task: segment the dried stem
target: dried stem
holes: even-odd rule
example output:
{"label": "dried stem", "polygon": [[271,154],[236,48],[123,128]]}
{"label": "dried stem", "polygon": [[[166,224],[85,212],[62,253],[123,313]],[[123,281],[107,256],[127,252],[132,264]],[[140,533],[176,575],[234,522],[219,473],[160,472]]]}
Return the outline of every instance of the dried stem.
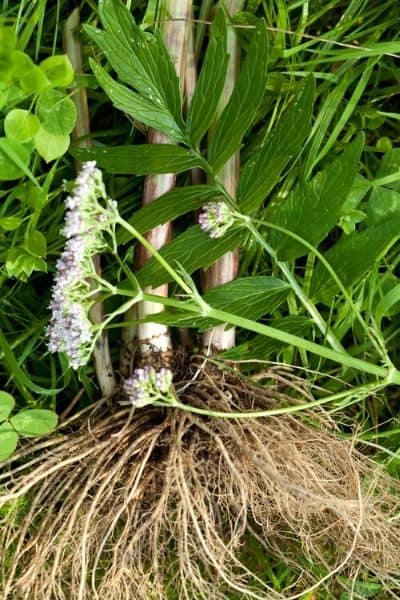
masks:
{"label": "dried stem", "polygon": [[[235,279],[238,273],[239,250],[235,249],[223,256],[204,272],[203,285],[205,290]],[[227,41],[227,51],[230,56],[226,80],[218,112],[220,114],[228,102],[235,84],[240,62],[240,49],[235,31],[229,27]],[[231,349],[235,344],[235,328],[226,329],[223,323],[206,332],[203,337],[203,347],[207,349],[211,346],[219,350]],[[240,157],[237,151],[225,165],[219,174],[220,181],[232,197],[236,196],[240,165]],[[230,16],[243,9],[244,0],[227,0],[225,6]]]}
{"label": "dried stem", "polygon": [[[165,0],[164,8],[169,20],[163,22],[162,27],[165,43],[170,53],[180,80],[184,81],[187,34],[187,23],[191,7],[191,0]],[[144,356],[156,351],[166,355],[172,348],[168,327],[154,323],[140,323],[137,328],[137,335],[141,352]],[[176,179],[175,173],[146,176],[144,187],[143,204],[147,205],[174,187]],[[145,236],[154,248],[159,249],[165,245],[170,240],[172,226],[170,222],[152,230]],[[142,319],[159,311],[159,305],[146,301],[139,304],[137,308],[137,318]],[[172,143],[171,139],[158,131],[150,130],[148,137],[148,143]],[[143,247],[139,245],[136,258],[136,267],[141,268],[150,257],[149,252]],[[145,291],[166,297],[168,293],[168,285],[163,285],[157,288],[147,288]],[[131,343],[135,332],[127,327],[124,334],[124,345]]]}
{"label": "dried stem", "polygon": [[[105,331],[99,336],[94,349],[94,359],[95,369],[101,392],[103,396],[111,396],[114,391],[116,384],[110,353],[107,332]],[[74,69],[75,73],[82,73],[82,53],[80,41],[77,35],[80,27],[80,17],[79,8],[76,8],[66,21],[63,32],[63,41],[65,50]],[[77,112],[77,117],[72,136],[80,147],[89,147],[91,142],[89,138],[90,126],[86,88],[78,88],[72,96]],[[97,325],[102,323],[104,318],[104,306],[102,302],[97,302],[91,310],[90,315],[93,323]],[[99,256],[94,256],[93,261],[97,274],[101,276],[101,262]],[[76,171],[80,171],[81,163],[75,160]]]}

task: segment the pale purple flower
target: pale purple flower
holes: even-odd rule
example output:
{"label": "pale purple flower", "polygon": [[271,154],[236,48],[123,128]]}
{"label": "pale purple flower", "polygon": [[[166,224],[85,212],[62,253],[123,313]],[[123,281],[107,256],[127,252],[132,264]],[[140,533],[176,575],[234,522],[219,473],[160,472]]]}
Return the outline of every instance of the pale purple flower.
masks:
{"label": "pale purple flower", "polygon": [[[71,367],[75,369],[85,364],[89,359],[93,338],[92,326],[88,316],[91,301],[90,294],[91,288],[90,279],[94,274],[94,270],[92,258],[95,253],[99,252],[105,247],[104,232],[112,228],[116,213],[116,204],[108,199],[104,186],[101,173],[96,167],[96,163],[93,161],[85,163],[77,178],[73,193],[66,199],[65,204],[67,210],[62,234],[67,238],[64,250],[56,264],[57,271],[53,287],[51,304],[52,316],[47,330],[49,341],[48,347],[51,352],[65,352]],[[106,208],[99,203],[100,198],[106,202]]]}
{"label": "pale purple flower", "polygon": [[217,238],[222,237],[233,223],[234,219],[232,212],[228,205],[224,202],[216,202],[208,203],[203,206],[199,215],[198,220],[201,229],[205,232],[212,238]]}
{"label": "pale purple flower", "polygon": [[147,366],[145,367],[136,369],[124,382],[123,388],[129,399],[121,404],[130,404],[135,407],[140,407],[157,402],[163,402],[167,403],[173,398],[172,385],[173,374],[168,368],[162,368],[157,371],[152,367]]}

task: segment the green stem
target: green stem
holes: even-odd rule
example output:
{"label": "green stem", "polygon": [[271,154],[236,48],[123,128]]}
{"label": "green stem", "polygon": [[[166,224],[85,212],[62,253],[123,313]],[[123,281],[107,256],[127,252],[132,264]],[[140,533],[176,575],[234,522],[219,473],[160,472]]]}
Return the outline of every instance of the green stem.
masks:
{"label": "green stem", "polygon": [[222,323],[227,323],[282,342],[288,345],[292,345],[303,349],[316,355],[333,361],[344,366],[368,373],[382,379],[387,379],[387,383],[400,384],[400,372],[393,367],[387,368],[379,366],[363,360],[355,358],[345,353],[334,350],[320,345],[300,337],[225,311],[213,308],[204,302],[199,312],[199,305],[192,301],[179,301],[169,298],[143,293],[143,299],[155,302],[194,314],[204,316],[213,319]]}

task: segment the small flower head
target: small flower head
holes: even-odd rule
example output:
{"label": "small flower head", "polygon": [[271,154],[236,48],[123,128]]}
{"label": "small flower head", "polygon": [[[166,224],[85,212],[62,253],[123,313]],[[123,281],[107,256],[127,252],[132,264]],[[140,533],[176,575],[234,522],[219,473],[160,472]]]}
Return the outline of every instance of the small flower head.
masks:
{"label": "small flower head", "polygon": [[[66,210],[65,222],[62,232],[67,239],[63,253],[57,262],[57,271],[53,287],[51,304],[52,316],[47,330],[49,341],[48,347],[51,352],[65,352],[71,366],[75,369],[83,365],[88,361],[93,338],[91,323],[88,317],[91,301],[91,287],[90,278],[95,274],[92,258],[94,254],[99,252],[105,247],[104,232],[110,231],[115,223],[116,210],[115,203],[107,198],[101,173],[96,167],[96,162],[86,162],[77,178],[73,193],[65,200]],[[105,208],[100,204],[99,199],[106,203]]]}
{"label": "small flower head", "polygon": [[222,237],[233,223],[234,221],[234,217],[232,212],[228,205],[224,202],[216,202],[208,203],[203,206],[198,219],[199,224],[201,229],[207,233],[208,233],[211,238],[217,238]]}
{"label": "small flower head", "polygon": [[128,379],[126,379],[123,386],[124,390],[128,397],[128,401],[122,403],[131,405],[135,407],[142,407],[148,404],[158,403],[167,404],[171,404],[175,399],[172,389],[172,373],[169,369],[163,368],[157,371],[152,367],[137,368]]}

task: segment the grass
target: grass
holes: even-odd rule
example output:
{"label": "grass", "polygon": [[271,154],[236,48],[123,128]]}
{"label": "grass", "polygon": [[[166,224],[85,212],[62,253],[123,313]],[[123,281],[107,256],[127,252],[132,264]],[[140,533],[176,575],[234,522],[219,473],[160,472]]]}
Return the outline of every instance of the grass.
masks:
{"label": "grass", "polygon": [[[241,148],[242,165],[272,136],[303,82],[311,73],[316,81],[310,128],[298,151],[291,156],[261,205],[252,212],[256,234],[241,237],[240,277],[271,276],[292,282],[291,291],[281,303],[253,318],[254,327],[238,326],[236,347],[224,353],[225,358],[279,361],[300,368],[308,382],[334,395],[347,388],[375,383],[374,374],[399,365],[398,344],[400,302],[398,272],[399,242],[388,221],[400,219],[399,154],[400,116],[397,110],[400,50],[398,24],[400,10],[395,0],[273,1],[247,0],[244,14],[234,21],[242,49],[248,48],[252,16],[264,18],[269,34],[269,64],[264,97]],[[61,414],[83,389],[72,413],[90,405],[100,396],[91,361],[77,373],[68,368],[65,357],[48,354],[45,331],[49,316],[50,291],[56,261],[65,242],[59,232],[63,222],[63,180],[71,183],[74,177],[73,157],[68,153],[48,165],[36,155],[18,181],[1,181],[1,217],[17,217],[22,224],[14,230],[0,229],[0,325],[1,387],[16,396],[18,408],[48,407]],[[326,276],[316,253],[270,256],[255,238],[274,240],[263,221],[297,231],[283,208],[287,199],[320,171],[333,176],[332,162],[345,169],[339,158],[359,132],[365,136],[355,179],[332,227],[321,240],[308,240],[333,266],[334,273],[344,285],[332,294],[320,293],[316,282]],[[346,438],[355,433],[361,448],[398,480],[399,474],[398,385],[383,385],[374,395],[350,396],[325,407],[325,414],[334,419],[338,434]],[[18,32],[18,47],[25,50],[35,62],[62,51],[61,26],[71,10],[66,0],[29,2],[2,0],[2,20]],[[88,59],[101,53],[85,33],[83,39],[85,76],[76,80],[87,85],[91,125],[91,138],[95,147],[137,144],[146,141],[142,127],[112,106],[90,71]],[[303,599],[396,598],[398,583],[382,584],[364,569],[351,583],[341,574]],[[243,561],[257,576],[269,583],[276,592],[284,593],[297,576],[296,570],[261,550],[257,538],[249,536],[243,546]],[[10,276],[7,262],[10,250],[23,244],[30,229],[37,229],[47,239],[46,272],[37,270],[24,280]],[[142,202],[143,177],[111,172],[104,173],[110,194],[117,200],[121,216],[129,221]],[[261,336],[264,324],[314,342],[320,346],[342,348],[349,360],[346,368],[332,360],[332,355],[312,354],[307,347]],[[195,1],[194,48],[202,61],[209,33],[210,1]],[[348,264],[328,253],[342,239],[354,232],[364,235],[367,243],[355,247]],[[153,31],[156,2],[128,2],[139,24],[144,20],[147,30]],[[104,259],[104,277],[118,286],[125,278],[111,255]],[[192,247],[183,243],[183,250],[169,258],[173,270],[177,259],[199,284],[201,279],[187,261]],[[83,23],[98,24],[97,2],[83,1],[80,5]],[[110,327],[108,333],[115,365],[120,351],[120,329]],[[176,219],[174,239],[194,222],[190,212]],[[322,579],[328,572],[310,560],[303,565],[314,579]],[[119,252],[124,265],[132,262],[132,248],[120,243]],[[358,255],[369,257],[368,270],[357,276]],[[353,368],[356,359],[373,366],[373,373]],[[317,180],[314,185],[333,201],[334,193]],[[194,347],[201,345],[197,321],[192,331]],[[116,298],[105,298],[107,311],[116,310]],[[188,173],[177,175],[178,186],[189,184]],[[251,365],[242,370],[255,374],[259,369]],[[181,325],[171,308],[170,319]],[[226,591],[226,596],[235,600],[239,595]],[[304,296],[295,293],[297,283]],[[382,235],[381,252],[376,243]],[[171,296],[178,289],[171,284]],[[2,122],[7,112],[2,108]]]}

